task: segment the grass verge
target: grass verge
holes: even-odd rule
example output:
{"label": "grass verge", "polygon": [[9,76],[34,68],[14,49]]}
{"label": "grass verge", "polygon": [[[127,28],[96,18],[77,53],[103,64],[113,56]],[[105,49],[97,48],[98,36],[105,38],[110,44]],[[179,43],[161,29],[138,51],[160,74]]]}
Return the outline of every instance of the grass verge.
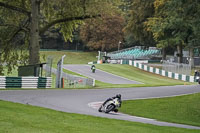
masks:
{"label": "grass verge", "polygon": [[162,132],[163,133],[199,133],[199,130],[194,130],[186,129],[171,127],[164,127],[147,124],[144,124],[133,122],[103,118],[84,115],[74,114],[61,112],[43,108],[26,105],[2,101],[0,101],[0,115],[1,113],[0,122],[0,132],[5,132],[9,133],[13,132],[18,133],[34,133],[38,132],[43,133],[59,133],[63,132],[70,133],[101,133],[99,132],[108,133],[114,133],[112,132],[119,133],[158,133]]}
{"label": "grass verge", "polygon": [[111,64],[104,64],[102,65],[97,65],[97,68],[111,73],[117,75],[133,80],[143,83],[143,84],[136,85],[138,84],[132,85],[125,85],[123,86],[135,87],[139,87],[144,86],[142,87],[149,86],[165,86],[176,85],[193,84],[191,83],[185,82],[178,80],[173,79],[158,75],[148,72],[142,70],[134,67],[132,66],[127,65]]}
{"label": "grass verge", "polygon": [[157,98],[153,99],[137,100],[124,101],[123,104],[122,109],[121,107],[120,111],[127,114],[149,118],[151,118],[163,121],[186,124],[191,125],[200,126],[200,99],[200,93],[196,93],[198,94],[195,94],[180,96],[168,98]]}
{"label": "grass verge", "polygon": [[41,57],[46,57],[50,56],[53,57],[53,66],[56,67],[58,62],[64,54],[65,55],[67,56],[64,59],[64,64],[87,64],[87,63],[98,59],[95,57],[97,56],[97,52],[74,52],[58,51],[40,51],[41,62],[45,62],[44,58]]}

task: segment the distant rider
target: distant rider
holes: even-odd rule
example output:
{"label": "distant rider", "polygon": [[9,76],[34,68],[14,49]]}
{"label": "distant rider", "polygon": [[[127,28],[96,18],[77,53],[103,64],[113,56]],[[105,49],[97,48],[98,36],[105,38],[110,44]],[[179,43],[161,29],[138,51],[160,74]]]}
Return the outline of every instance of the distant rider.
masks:
{"label": "distant rider", "polygon": [[[197,70],[195,70],[194,77],[196,82],[196,78],[199,77],[200,77],[200,72]],[[197,82],[198,82],[198,81],[197,80]]]}
{"label": "distant rider", "polygon": [[92,73],[93,72],[94,73],[96,68],[94,64],[91,66]]}

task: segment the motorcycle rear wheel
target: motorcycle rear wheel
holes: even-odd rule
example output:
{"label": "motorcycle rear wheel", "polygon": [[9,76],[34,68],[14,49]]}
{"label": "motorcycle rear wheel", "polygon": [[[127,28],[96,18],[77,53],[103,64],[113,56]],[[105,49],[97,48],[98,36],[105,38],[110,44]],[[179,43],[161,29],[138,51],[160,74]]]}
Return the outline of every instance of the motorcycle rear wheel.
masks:
{"label": "motorcycle rear wheel", "polygon": [[111,104],[107,106],[106,109],[105,113],[109,113],[111,111],[115,108],[114,105]]}

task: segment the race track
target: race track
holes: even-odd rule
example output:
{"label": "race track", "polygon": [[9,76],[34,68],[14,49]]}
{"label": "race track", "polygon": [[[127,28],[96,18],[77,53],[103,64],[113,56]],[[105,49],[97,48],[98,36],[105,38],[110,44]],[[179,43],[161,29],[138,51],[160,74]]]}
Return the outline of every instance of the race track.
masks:
{"label": "race track", "polygon": [[105,89],[101,89],[73,90],[50,90],[46,89],[42,90],[43,89],[37,90],[0,90],[0,99],[2,100],[15,102],[24,104],[28,104],[43,107],[52,109],[60,111],[75,113],[90,115],[109,118],[125,120],[146,123],[153,124],[163,126],[170,126],[195,129],[200,129],[200,127],[189,126],[187,125],[169,123],[165,122],[161,122],[151,119],[141,118],[118,113],[111,114],[99,113],[97,109],[101,102],[102,102],[108,98],[113,96],[119,93],[122,94],[122,100],[138,99],[158,97],[164,97],[180,95],[195,93],[200,92],[200,88],[199,85],[186,86],[182,86],[160,87],[151,87],[129,88],[119,88]]}
{"label": "race track", "polygon": [[89,65],[63,65],[64,69],[67,69],[74,72],[78,73],[87,77],[94,78],[96,80],[107,83],[116,84],[142,84],[139,82],[127,79],[126,78],[111,74],[101,70],[98,69],[97,68],[95,73],[92,73]]}

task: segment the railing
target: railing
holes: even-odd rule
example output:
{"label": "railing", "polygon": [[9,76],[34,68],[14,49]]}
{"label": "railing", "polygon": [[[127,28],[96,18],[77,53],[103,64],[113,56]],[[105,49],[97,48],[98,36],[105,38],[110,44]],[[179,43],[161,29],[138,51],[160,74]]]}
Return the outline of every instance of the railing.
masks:
{"label": "railing", "polygon": [[192,74],[191,73],[191,65],[187,64],[180,63],[176,63],[167,61],[163,61],[163,70],[175,73],[183,74],[188,75]]}
{"label": "railing", "polygon": [[[62,78],[64,78],[64,87],[67,88],[79,88],[88,86],[92,87],[90,86],[95,86],[95,79],[82,77],[74,75],[68,74],[63,72],[62,74]],[[57,73],[57,69],[53,68],[52,69],[52,73],[56,74]]]}
{"label": "railing", "polygon": [[194,76],[187,75],[183,74],[173,73],[175,72],[169,72],[161,69],[148,66],[143,64],[136,61],[128,60],[121,60],[121,64],[126,64],[136,67],[145,71],[146,71],[156,74],[167,77],[174,79],[185,81],[190,82],[195,82],[194,77]]}

